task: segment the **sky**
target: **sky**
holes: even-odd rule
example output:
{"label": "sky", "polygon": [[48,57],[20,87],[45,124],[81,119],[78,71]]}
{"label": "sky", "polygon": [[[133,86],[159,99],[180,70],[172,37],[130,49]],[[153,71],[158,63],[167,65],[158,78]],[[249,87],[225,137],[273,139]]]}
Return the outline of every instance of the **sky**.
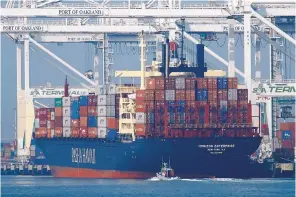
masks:
{"label": "sky", "polygon": [[[16,108],[16,44],[9,38],[5,35],[1,34],[1,92],[2,90],[1,99],[1,129],[2,141],[13,141],[14,137],[14,108]],[[30,86],[36,86],[45,85],[48,81],[54,86],[63,86],[65,77],[66,74],[57,68],[58,67],[68,71],[69,81],[70,85],[77,86],[79,83],[79,79],[74,79],[70,76],[76,76],[72,72],[65,68],[58,62],[36,47],[31,45],[30,56]],[[87,69],[92,69],[93,63],[93,46],[90,44],[70,44],[70,43],[59,46],[56,44],[45,44],[41,44],[46,47],[78,70],[84,73]],[[114,49],[114,61],[113,70],[120,70],[126,69],[131,70],[140,70],[140,66],[139,55],[131,53],[131,48],[126,48],[126,44],[121,44],[121,48],[118,43]],[[225,33],[218,36],[219,40],[216,42],[205,42],[204,44],[222,57],[227,60],[227,38]],[[261,47],[261,64],[262,78],[266,79],[269,78],[269,66],[268,62],[269,58],[269,48],[266,42],[262,40]],[[243,34],[237,34],[236,37],[235,59],[236,63],[236,67],[243,71]],[[217,61],[212,57],[207,54],[205,56],[206,61],[211,68],[216,69],[227,69],[224,65]],[[288,66],[296,62],[291,62],[288,57],[287,63],[288,73],[295,73],[295,67]],[[252,40],[252,68],[254,71],[254,40]],[[148,55],[147,65],[151,64],[152,55]],[[291,46],[289,42],[286,49],[290,50]],[[46,100],[41,102],[47,103],[52,101]],[[295,50],[290,52],[295,55]],[[254,77],[254,72],[252,72],[252,77]],[[244,81],[240,80],[241,84]]]}

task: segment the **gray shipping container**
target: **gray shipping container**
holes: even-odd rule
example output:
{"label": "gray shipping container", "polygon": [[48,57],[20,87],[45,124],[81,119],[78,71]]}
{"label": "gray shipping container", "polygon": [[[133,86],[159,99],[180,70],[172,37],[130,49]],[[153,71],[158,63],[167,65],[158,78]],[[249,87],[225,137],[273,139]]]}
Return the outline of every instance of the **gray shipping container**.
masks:
{"label": "gray shipping container", "polygon": [[38,128],[36,129],[40,128],[40,123],[39,119],[35,119],[35,128]]}
{"label": "gray shipping container", "polygon": [[107,89],[106,85],[99,85],[98,88],[98,93],[99,95],[103,95],[107,94]]}
{"label": "gray shipping container", "polygon": [[115,117],[115,106],[107,106],[107,117]]}
{"label": "gray shipping container", "polygon": [[71,118],[69,117],[63,117],[63,127],[71,127]]}
{"label": "gray shipping container", "polygon": [[63,107],[70,107],[71,103],[71,101],[70,97],[63,97],[62,100]]}
{"label": "gray shipping container", "polygon": [[109,94],[111,95],[107,95],[107,100],[106,101],[107,105],[115,106],[115,94]]}
{"label": "gray shipping container", "polygon": [[237,89],[229,89],[228,92],[228,100],[237,100]]}
{"label": "gray shipping container", "polygon": [[141,124],[145,124],[146,122],[145,113],[141,113],[137,112],[136,115],[136,123]]}
{"label": "gray shipping container", "polygon": [[185,78],[183,77],[177,77],[175,81],[176,90],[177,89],[185,89]]}
{"label": "gray shipping container", "polygon": [[107,134],[107,128],[98,128],[98,138],[105,138]]}
{"label": "gray shipping container", "polygon": [[99,106],[103,106],[107,105],[107,100],[106,102],[107,98],[107,95],[98,95],[98,99],[97,104]]}
{"label": "gray shipping container", "polygon": [[69,127],[63,127],[63,137],[71,137],[72,131],[71,133],[71,128]]}
{"label": "gray shipping container", "polygon": [[175,100],[175,90],[165,90],[165,98],[167,101],[171,101]]}
{"label": "gray shipping container", "polygon": [[55,120],[55,112],[53,112],[55,111],[51,112],[50,116],[51,114],[51,120]]}
{"label": "gray shipping container", "polygon": [[69,107],[63,107],[62,109],[62,113],[63,117],[70,117],[71,115],[70,110],[72,109]]}
{"label": "gray shipping container", "polygon": [[115,84],[110,84],[109,86],[108,84],[107,93],[108,94],[116,94],[116,88]]}
{"label": "gray shipping container", "polygon": [[55,130],[53,129],[51,129],[51,137],[52,139],[55,135],[53,134],[55,134]]}
{"label": "gray shipping container", "polygon": [[50,125],[50,121],[47,121],[47,128],[50,129],[51,123]]}
{"label": "gray shipping container", "polygon": [[98,120],[97,124],[98,122],[98,128],[107,128],[107,118],[105,117],[98,117],[97,122]]}
{"label": "gray shipping container", "polygon": [[107,107],[105,106],[97,106],[97,109],[98,117],[106,117],[107,115]]}

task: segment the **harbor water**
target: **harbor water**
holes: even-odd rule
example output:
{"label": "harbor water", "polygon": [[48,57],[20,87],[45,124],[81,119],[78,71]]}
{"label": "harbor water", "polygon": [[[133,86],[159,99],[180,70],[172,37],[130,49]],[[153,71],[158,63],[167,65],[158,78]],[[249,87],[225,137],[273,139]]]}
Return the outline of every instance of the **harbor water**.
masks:
{"label": "harbor water", "polygon": [[156,179],[146,180],[113,180],[91,179],[70,179],[47,177],[19,176],[2,176],[1,192],[3,197],[89,197],[173,197],[255,197],[295,197],[295,179],[251,179],[247,180],[235,179],[185,179],[166,181],[160,181]]}

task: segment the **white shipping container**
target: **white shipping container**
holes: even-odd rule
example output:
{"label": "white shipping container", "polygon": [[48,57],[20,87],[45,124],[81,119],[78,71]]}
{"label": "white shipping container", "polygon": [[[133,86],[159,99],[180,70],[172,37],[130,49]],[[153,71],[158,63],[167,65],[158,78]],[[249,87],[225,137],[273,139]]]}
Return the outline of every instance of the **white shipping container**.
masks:
{"label": "white shipping container", "polygon": [[34,125],[36,129],[39,128],[40,128],[40,123],[39,119],[35,119],[35,125]]}
{"label": "white shipping container", "polygon": [[71,111],[70,107],[63,107],[62,109],[63,113],[62,111],[63,115],[63,117],[70,117],[71,115],[70,111],[71,113],[70,109]]}
{"label": "white shipping container", "polygon": [[107,94],[107,89],[106,85],[99,85],[98,88],[98,93],[99,95],[103,95]]}
{"label": "white shipping container", "polygon": [[71,128],[69,127],[63,127],[63,137],[71,137],[72,131],[71,133]]}
{"label": "white shipping container", "polygon": [[105,106],[107,103],[106,99],[107,101],[107,95],[98,95],[98,99],[97,104],[99,106]]}
{"label": "white shipping container", "polygon": [[51,138],[55,137],[55,136],[54,133],[55,135],[55,130],[53,129],[51,129]]}
{"label": "white shipping container", "polygon": [[115,94],[109,94],[111,95],[107,95],[106,104],[110,106],[115,106]]}
{"label": "white shipping container", "polygon": [[228,100],[237,100],[237,89],[229,89],[228,92]]}
{"label": "white shipping container", "polygon": [[71,103],[71,98],[69,97],[63,97],[62,100],[63,107],[70,107]]}
{"label": "white shipping container", "polygon": [[176,90],[177,89],[185,89],[185,78],[183,77],[177,77],[175,81]]}
{"label": "white shipping container", "polygon": [[55,120],[55,112],[51,112],[50,116],[51,114],[51,120]]}
{"label": "white shipping container", "polygon": [[36,148],[35,145],[31,145],[30,148],[31,151],[35,151]]}
{"label": "white shipping container", "polygon": [[116,88],[115,84],[110,84],[109,86],[108,84],[107,94],[116,94]]}
{"label": "white shipping container", "polygon": [[32,171],[33,167],[33,165],[28,165],[28,170],[31,171]]}
{"label": "white shipping container", "polygon": [[115,106],[107,106],[107,117],[115,117]]}
{"label": "white shipping container", "polygon": [[35,157],[35,149],[34,151],[30,151],[30,156]]}
{"label": "white shipping container", "polygon": [[106,117],[107,115],[107,107],[105,106],[97,106],[97,109],[98,117]]}
{"label": "white shipping container", "polygon": [[175,100],[175,90],[165,90],[165,99],[169,101],[171,101]]}
{"label": "white shipping container", "polygon": [[136,113],[136,123],[141,124],[147,123],[146,122],[146,118],[145,113],[138,113],[140,112]]}
{"label": "white shipping container", "polygon": [[107,128],[98,128],[98,138],[105,138],[107,134]]}
{"label": "white shipping container", "polygon": [[71,118],[69,117],[63,117],[63,127],[70,127],[71,125]]}
{"label": "white shipping container", "polygon": [[97,119],[98,123],[98,128],[106,128],[107,126],[107,118],[105,117],[98,117],[98,121]]}
{"label": "white shipping container", "polygon": [[47,121],[47,128],[50,129],[51,128],[51,124],[50,121]]}

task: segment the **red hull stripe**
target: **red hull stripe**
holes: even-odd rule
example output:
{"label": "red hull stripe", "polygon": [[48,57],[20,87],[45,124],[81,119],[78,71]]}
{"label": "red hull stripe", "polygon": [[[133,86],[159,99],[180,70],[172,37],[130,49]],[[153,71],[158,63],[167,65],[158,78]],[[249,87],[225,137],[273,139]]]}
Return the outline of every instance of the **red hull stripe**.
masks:
{"label": "red hull stripe", "polygon": [[90,169],[80,168],[63,167],[55,166],[50,166],[52,175],[55,177],[79,178],[93,178],[114,179],[143,179],[150,178],[155,176],[155,173],[139,172],[131,171],[101,170]]}

